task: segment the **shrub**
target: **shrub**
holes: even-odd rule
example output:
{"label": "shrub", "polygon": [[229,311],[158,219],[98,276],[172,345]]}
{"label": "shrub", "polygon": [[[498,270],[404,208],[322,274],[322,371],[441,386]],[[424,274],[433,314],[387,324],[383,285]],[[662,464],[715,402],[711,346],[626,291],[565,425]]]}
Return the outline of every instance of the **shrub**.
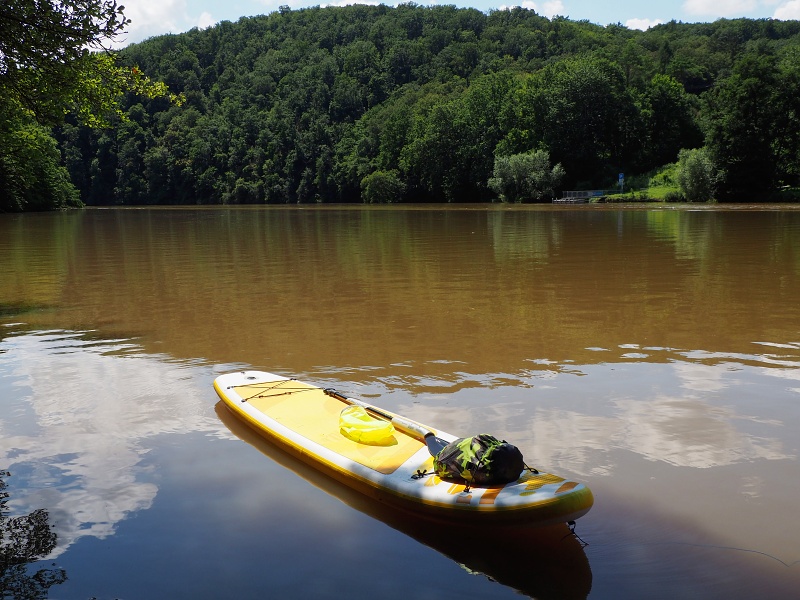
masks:
{"label": "shrub", "polygon": [[668,191],[664,196],[662,201],[670,203],[675,203],[684,202],[685,198],[681,192],[677,191]]}
{"label": "shrub", "polygon": [[680,189],[688,202],[710,201],[714,200],[720,178],[719,171],[708,148],[704,147],[690,150],[684,149],[680,151],[679,156],[677,174],[677,181]]}
{"label": "shrub", "polygon": [[542,150],[538,150],[507,156],[496,156],[494,166],[493,177],[488,180],[488,187],[498,195],[499,199],[504,202],[520,202],[546,200],[553,197],[555,188],[559,185],[565,173],[560,164],[550,167],[549,152]]}
{"label": "shrub", "polygon": [[363,202],[368,204],[389,203],[400,202],[405,191],[405,185],[400,179],[397,170],[391,170],[389,171],[375,171],[364,177],[360,182]]}

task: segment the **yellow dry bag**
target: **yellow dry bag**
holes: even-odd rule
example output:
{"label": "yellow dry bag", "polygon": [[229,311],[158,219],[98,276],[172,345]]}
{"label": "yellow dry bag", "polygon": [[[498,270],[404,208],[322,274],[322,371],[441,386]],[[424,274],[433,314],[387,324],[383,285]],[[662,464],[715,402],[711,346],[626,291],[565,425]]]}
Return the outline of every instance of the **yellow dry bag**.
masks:
{"label": "yellow dry bag", "polygon": [[363,444],[374,445],[390,445],[397,442],[394,437],[394,428],[391,422],[371,417],[362,406],[352,405],[341,410],[339,421],[341,433],[350,439]]}

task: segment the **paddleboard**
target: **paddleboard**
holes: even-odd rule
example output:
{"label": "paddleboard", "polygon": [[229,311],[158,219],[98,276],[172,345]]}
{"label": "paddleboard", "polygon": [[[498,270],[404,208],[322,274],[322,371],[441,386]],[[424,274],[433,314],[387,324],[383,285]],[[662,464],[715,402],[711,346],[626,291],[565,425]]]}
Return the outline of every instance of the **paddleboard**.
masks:
{"label": "paddleboard", "polygon": [[[478,486],[441,479],[434,472],[432,453],[435,447],[457,439],[454,435],[427,426],[337,392],[283,376],[259,371],[241,371],[218,376],[214,382],[215,390],[228,408],[264,436],[304,462],[341,482],[377,500],[428,517],[472,523],[546,525],[569,522],[587,514],[593,503],[592,493],[586,485],[554,474],[525,469],[516,481],[500,486]],[[390,436],[379,443],[362,443],[341,429],[341,412],[353,404],[366,407],[371,416],[392,422],[395,427]]]}

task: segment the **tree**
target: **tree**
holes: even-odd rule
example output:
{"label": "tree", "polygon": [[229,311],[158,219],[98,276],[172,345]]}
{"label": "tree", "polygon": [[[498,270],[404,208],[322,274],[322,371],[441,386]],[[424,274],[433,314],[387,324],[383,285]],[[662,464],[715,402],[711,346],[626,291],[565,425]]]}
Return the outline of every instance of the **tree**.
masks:
{"label": "tree", "polygon": [[642,171],[646,171],[675,161],[680,148],[696,147],[702,145],[702,134],[695,118],[695,101],[684,91],[683,86],[674,79],[666,75],[655,75],[645,89],[644,99],[645,109],[644,114],[647,123],[648,137],[644,152]]}
{"label": "tree", "polygon": [[718,170],[708,148],[703,147],[695,149],[682,149],[679,154],[677,177],[679,188],[688,202],[702,202],[714,200],[716,196],[716,191],[719,180]]}
{"label": "tree", "polygon": [[504,202],[521,202],[540,201],[552,198],[565,173],[560,164],[550,167],[549,154],[542,149],[530,152],[505,156],[499,156],[495,157],[493,176],[488,182],[488,187],[497,194],[500,200]]}
{"label": "tree", "polygon": [[62,583],[67,580],[66,572],[60,568],[42,568],[33,573],[29,572],[28,565],[42,559],[55,549],[57,542],[57,535],[51,529],[48,512],[44,509],[37,509],[28,514],[9,518],[9,513],[5,479],[11,475],[8,471],[0,471],[0,598],[31,599],[47,599],[49,588]]}
{"label": "tree", "polygon": [[[92,126],[109,125],[112,118],[124,116],[118,102],[124,92],[130,91],[152,97],[168,96],[165,84],[151,81],[139,68],[120,65],[108,46],[124,29],[128,22],[115,0],[5,0],[0,6],[0,129],[0,182],[5,184],[0,192],[0,210],[59,208],[76,204],[74,188],[68,182],[55,146],[46,140],[49,134],[44,127],[62,124],[68,112],[75,114],[80,122]],[[180,98],[172,96],[172,101],[181,102]]]}
{"label": "tree", "polygon": [[90,125],[107,124],[109,115],[121,113],[117,101],[122,93],[129,90],[152,97],[167,95],[166,85],[149,80],[137,67],[129,67],[117,64],[115,55],[109,48],[111,42],[122,33],[129,22],[115,0],[5,0],[0,6],[0,101],[34,117],[41,124],[52,125],[61,123],[68,112],[76,112],[82,121]]}
{"label": "tree", "polygon": [[593,57],[576,57],[555,62],[525,79],[516,94],[506,117],[508,134],[500,145],[503,154],[519,153],[533,147],[548,149],[551,157],[563,165],[571,182],[593,182],[598,185],[638,155],[644,125],[633,95],[625,85],[624,75],[619,66],[606,60]]}
{"label": "tree", "polygon": [[418,177],[427,193],[435,199],[443,198],[449,202],[468,202],[487,199],[486,182],[492,170],[492,157],[498,143],[502,137],[499,116],[513,83],[510,73],[502,72],[476,78],[466,90],[444,99],[415,121],[408,143],[401,154],[401,167],[413,177]]}
{"label": "tree", "polygon": [[787,90],[781,77],[776,58],[768,49],[759,48],[742,57],[735,66],[733,74],[719,84],[706,95],[707,127],[707,142],[725,176],[719,190],[722,198],[735,200],[748,199],[776,188],[781,180],[776,141],[783,138],[782,125],[792,103],[791,89]]}
{"label": "tree", "polygon": [[363,178],[361,182],[362,196],[364,203],[372,204],[379,203],[393,203],[401,200],[405,190],[405,186],[398,176],[398,172],[395,169],[390,171],[376,171]]}
{"label": "tree", "polygon": [[29,122],[9,121],[0,116],[0,202],[0,211],[42,210],[49,208],[64,208],[80,206],[77,189],[70,183],[68,171],[60,164],[61,156],[54,140],[47,129],[35,123]]}

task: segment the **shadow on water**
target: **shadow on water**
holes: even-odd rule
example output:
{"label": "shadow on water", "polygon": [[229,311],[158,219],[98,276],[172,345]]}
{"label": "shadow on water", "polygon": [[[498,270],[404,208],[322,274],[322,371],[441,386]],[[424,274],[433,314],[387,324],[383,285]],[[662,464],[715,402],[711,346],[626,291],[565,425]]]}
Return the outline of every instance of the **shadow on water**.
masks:
{"label": "shadow on water", "polygon": [[315,486],[353,508],[426,545],[456,562],[469,573],[482,575],[493,581],[529,596],[538,598],[583,599],[588,597],[592,584],[592,572],[582,544],[570,531],[566,524],[544,528],[526,527],[468,527],[420,518],[419,515],[401,511],[372,499],[330,478],[283,451],[240,420],[220,402],[215,407],[217,416],[233,434],[285,468],[289,469]]}
{"label": "shadow on water", "polygon": [[52,308],[51,306],[41,304],[25,303],[6,303],[0,302],[0,318],[4,318],[20,316],[32,312],[46,310]]}
{"label": "shadow on water", "polygon": [[48,511],[39,508],[29,514],[9,518],[7,504],[9,494],[5,491],[7,486],[5,479],[11,475],[8,471],[0,471],[0,598],[11,598],[17,600],[33,600],[47,598],[49,589],[53,586],[63,583],[67,578],[66,572],[60,568],[44,568],[33,571],[29,566],[49,554],[56,547],[57,537],[50,527]]}

